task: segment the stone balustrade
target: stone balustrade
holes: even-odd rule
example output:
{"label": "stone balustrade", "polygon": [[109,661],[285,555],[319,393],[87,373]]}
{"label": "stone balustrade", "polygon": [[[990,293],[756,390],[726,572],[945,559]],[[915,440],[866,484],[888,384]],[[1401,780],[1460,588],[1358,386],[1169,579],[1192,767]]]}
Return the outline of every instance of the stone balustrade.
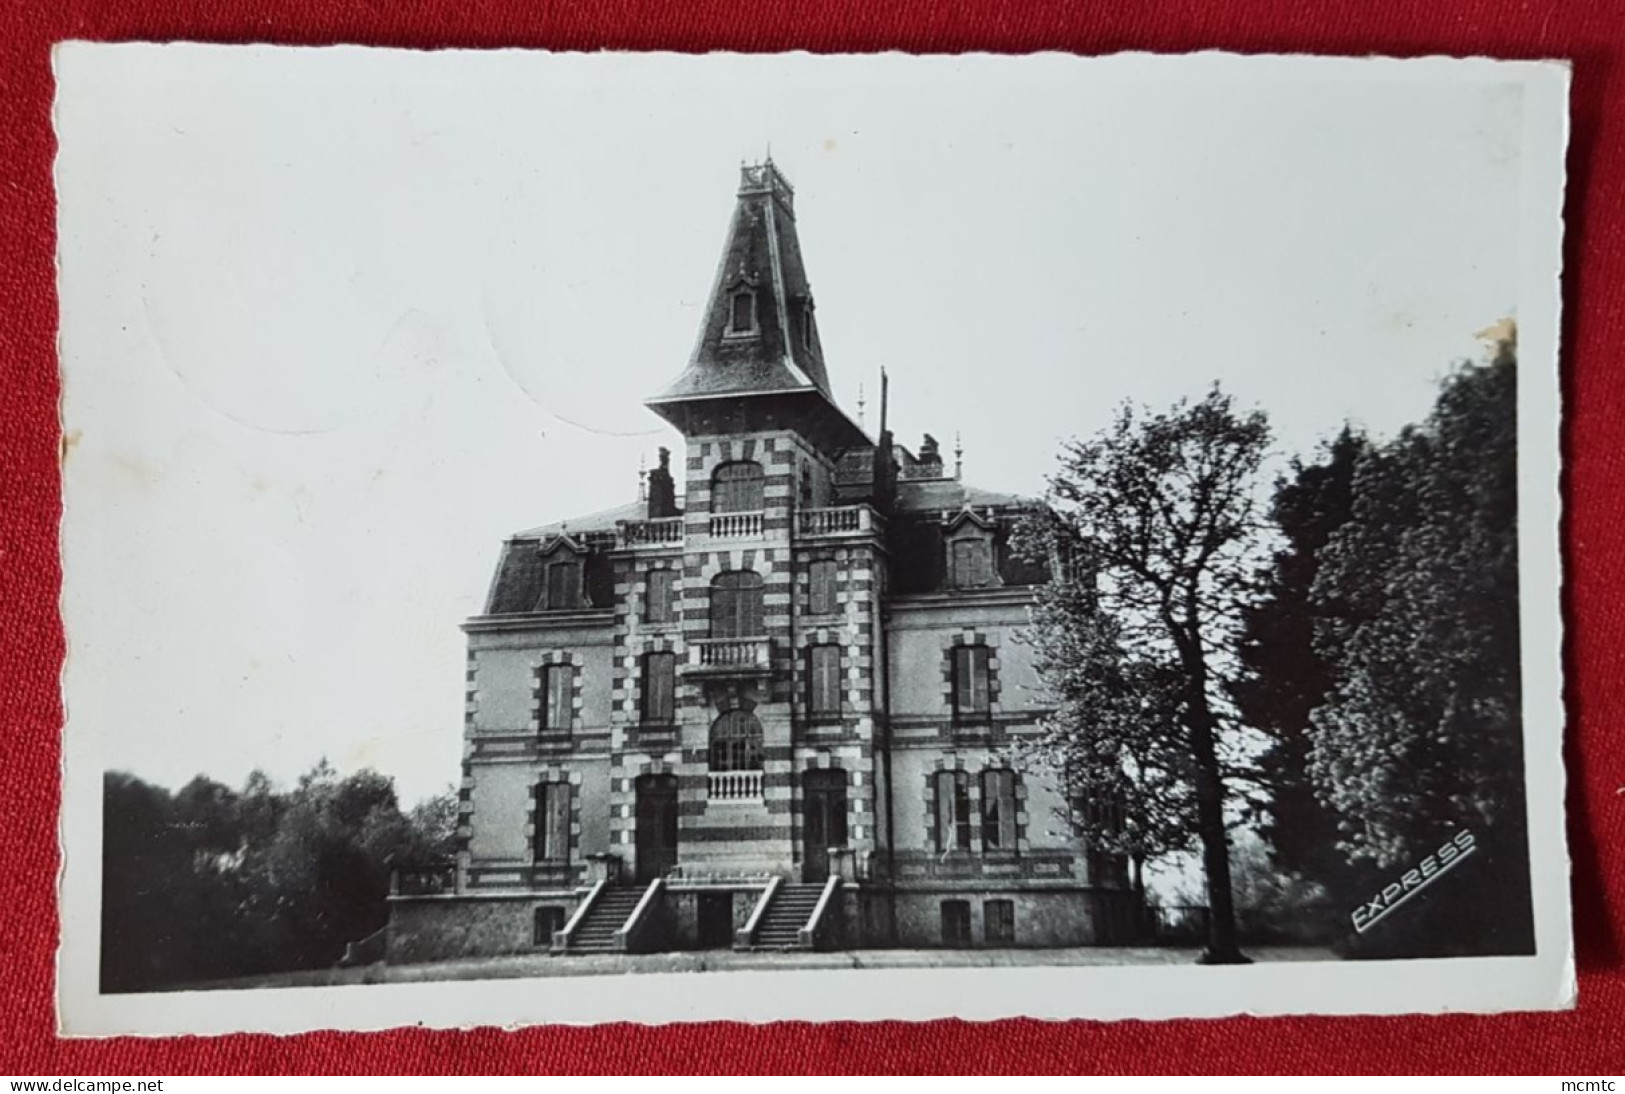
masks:
{"label": "stone balustrade", "polygon": [[681,545],[684,540],[684,526],[682,516],[622,522],[618,525],[619,545],[625,549],[645,546],[657,547]]}
{"label": "stone balustrade", "polygon": [[763,796],[763,772],[759,770],[715,771],[707,773],[707,793],[710,801],[760,801]]}
{"label": "stone balustrade", "polygon": [[764,637],[751,638],[710,638],[690,640],[688,670],[692,672],[713,673],[766,672],[771,666],[771,641]]}
{"label": "stone balustrade", "polygon": [[764,513],[759,511],[715,513],[709,517],[709,535],[714,538],[734,539],[743,538],[758,538],[762,536],[764,528]]}
{"label": "stone balustrade", "polygon": [[876,529],[876,514],[872,507],[863,504],[837,507],[802,509],[797,514],[797,533],[799,538],[812,538],[868,534]]}

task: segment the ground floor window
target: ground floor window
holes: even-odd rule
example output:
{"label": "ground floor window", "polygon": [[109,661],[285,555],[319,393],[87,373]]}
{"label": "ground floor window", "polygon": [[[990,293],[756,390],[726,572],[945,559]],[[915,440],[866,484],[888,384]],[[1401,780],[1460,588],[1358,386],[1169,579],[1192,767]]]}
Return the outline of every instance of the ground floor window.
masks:
{"label": "ground floor window", "polygon": [[938,851],[944,853],[956,850],[968,851],[971,846],[972,825],[969,776],[965,771],[949,769],[935,772],[935,787],[937,823],[936,834]]}
{"label": "ground floor window", "polygon": [[1014,904],[1012,900],[1004,899],[990,899],[983,903],[985,942],[990,945],[1013,945],[1015,941]]}
{"label": "ground floor window", "polygon": [[537,785],[534,818],[534,858],[536,862],[566,862],[570,859],[571,786],[564,782],[545,782]]}
{"label": "ground floor window", "polygon": [[970,903],[964,900],[944,900],[941,905],[942,927],[942,941],[944,946],[962,948],[971,946]]}
{"label": "ground floor window", "polygon": [[563,930],[567,920],[564,907],[556,906],[542,906],[536,908],[534,914],[534,944],[538,946],[550,945],[555,932]]}

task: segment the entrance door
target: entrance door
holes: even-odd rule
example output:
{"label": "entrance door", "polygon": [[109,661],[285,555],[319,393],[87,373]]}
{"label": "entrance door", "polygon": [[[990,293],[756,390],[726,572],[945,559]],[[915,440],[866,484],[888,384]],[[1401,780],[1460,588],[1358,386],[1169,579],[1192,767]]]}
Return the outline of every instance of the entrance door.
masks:
{"label": "entrance door", "polygon": [[803,778],[803,881],[820,882],[828,879],[830,871],[829,854],[830,848],[844,848],[847,843],[847,773],[842,769],[820,769],[806,772]]}
{"label": "entrance door", "polygon": [[678,827],[677,780],[672,774],[638,776],[635,782],[635,834],[636,878],[641,883],[647,883],[665,875],[677,862]]}
{"label": "entrance door", "polygon": [[730,947],[734,939],[733,893],[702,893],[697,896],[698,937],[701,948],[710,949]]}

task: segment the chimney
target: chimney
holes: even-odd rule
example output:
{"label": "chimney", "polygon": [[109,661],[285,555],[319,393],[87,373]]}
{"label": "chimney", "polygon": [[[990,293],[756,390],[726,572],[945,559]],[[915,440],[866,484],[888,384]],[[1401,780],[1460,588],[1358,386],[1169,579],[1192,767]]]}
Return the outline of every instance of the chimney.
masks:
{"label": "chimney", "polygon": [[650,519],[659,519],[679,515],[676,504],[675,485],[670,468],[670,450],[663,446],[659,450],[659,463],[657,468],[647,474],[648,514]]}
{"label": "chimney", "polygon": [[927,433],[923,437],[918,454],[918,462],[922,465],[922,473],[928,477],[940,477],[942,472],[942,460],[939,443],[931,434]]}

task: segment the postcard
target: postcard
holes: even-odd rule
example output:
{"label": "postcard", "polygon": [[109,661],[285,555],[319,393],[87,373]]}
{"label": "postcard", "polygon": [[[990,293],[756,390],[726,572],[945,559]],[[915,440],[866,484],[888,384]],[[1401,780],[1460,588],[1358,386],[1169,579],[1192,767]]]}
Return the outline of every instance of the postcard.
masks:
{"label": "postcard", "polygon": [[1563,813],[1557,370],[1568,68],[1562,63],[1242,56],[699,56],[66,43],[56,51],[64,509],[65,732],[60,1027],[77,1036],[630,1021],[1350,1014],[1564,1008],[1574,1003]]}

